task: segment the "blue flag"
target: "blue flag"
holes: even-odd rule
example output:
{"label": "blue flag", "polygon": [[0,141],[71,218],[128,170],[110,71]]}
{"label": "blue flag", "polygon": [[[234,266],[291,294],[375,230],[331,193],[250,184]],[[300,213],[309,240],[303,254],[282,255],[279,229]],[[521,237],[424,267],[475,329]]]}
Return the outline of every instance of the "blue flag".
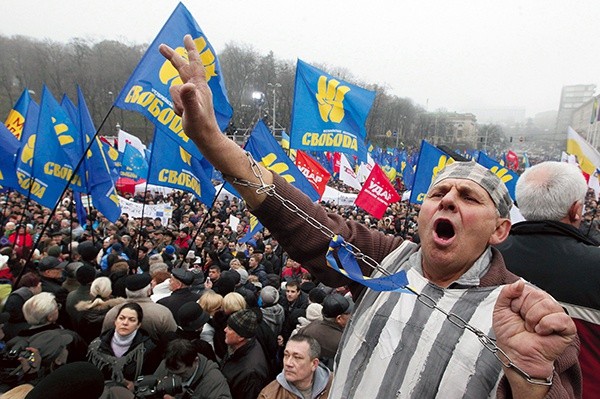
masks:
{"label": "blue flag", "polygon": [[17,101],[13,107],[10,111],[5,121],[5,125],[12,134],[21,142],[21,139],[25,123],[26,116],[29,109],[30,103],[32,102],[29,91],[26,87]]}
{"label": "blue flag", "polygon": [[[28,196],[32,193],[37,192],[43,189],[45,183],[37,180],[33,178],[33,168],[32,168],[35,143],[39,114],[39,106],[35,101],[31,101],[26,112],[25,122],[22,130],[21,141],[21,146],[17,152],[16,167],[17,178],[18,184],[17,191],[23,195]],[[34,200],[37,200],[34,195]]]}
{"label": "blue flag", "polygon": [[519,177],[519,175],[488,156],[482,151],[481,151],[476,162],[487,168],[499,177],[505,184],[513,201],[517,200],[516,199],[515,191],[516,187],[516,183]]}
{"label": "blue flag", "polygon": [[186,191],[193,193],[202,203],[210,205],[212,202],[216,193],[215,189],[210,179],[213,167],[204,158],[198,159],[184,149],[171,135],[155,129],[153,148],[153,155],[149,168],[150,172],[148,178],[149,183]]}
{"label": "blue flag", "polygon": [[18,184],[16,174],[15,160],[15,155],[18,152],[20,145],[19,141],[5,125],[0,124],[0,186],[7,188],[17,188]]}
{"label": "blue flag", "polygon": [[121,167],[119,171],[119,177],[126,177],[134,180],[147,179],[148,173],[148,164],[144,155],[142,155],[138,149],[126,142],[125,149],[122,155],[121,162]]}
{"label": "blue flag", "polygon": [[157,127],[167,133],[177,141],[185,150],[199,159],[202,157],[198,149],[184,133],[181,118],[174,113],[169,88],[173,85],[182,83],[177,71],[159,52],[158,48],[160,44],[164,43],[172,47],[175,51],[183,56],[188,57],[182,42],[184,34],[191,34],[200,53],[200,57],[206,70],[206,77],[212,92],[215,113],[219,126],[223,131],[228,125],[233,112],[228,100],[225,86],[219,63],[215,52],[197,23],[183,4],[179,3],[176,8],[146,52],[122,90],[115,102],[116,106],[121,108],[139,112],[149,119]]}
{"label": "blue flag", "polygon": [[247,142],[245,148],[254,158],[257,162],[261,163],[264,167],[281,176],[312,199],[313,201],[317,201],[321,198],[319,194],[308,180],[285,153],[272,135],[268,128],[261,119],[256,125]]}
{"label": "blue flag", "polygon": [[81,128],[81,133],[85,139],[85,149],[89,145],[90,139],[95,138],[87,153],[83,165],[83,169],[87,178],[88,187],[87,188],[92,197],[92,202],[95,208],[99,210],[107,219],[113,223],[117,221],[121,214],[121,208],[119,200],[111,173],[109,160],[102,148],[101,142],[98,137],[94,138],[96,130],[80,87],[77,88],[78,94],[79,125]]}
{"label": "blue flag", "polygon": [[81,193],[77,192],[73,192],[73,197],[75,204],[76,213],[79,224],[82,226],[86,225],[87,221],[87,212],[81,198]]}
{"label": "blue flag", "polygon": [[242,243],[246,243],[251,240],[256,233],[261,231],[263,228],[263,226],[256,217],[252,214],[250,214],[249,223],[249,228],[247,232],[243,237],[238,240],[238,242]]}
{"label": "blue flag", "polygon": [[416,170],[410,198],[408,202],[415,204],[421,204],[426,196],[429,187],[433,179],[437,174],[441,170],[446,166],[454,162],[453,158],[452,158],[436,147],[423,140],[421,144],[419,159]]}
{"label": "blue flag", "polygon": [[358,156],[359,160],[365,162],[367,153],[365,123],[369,112],[375,98],[375,92],[367,90],[338,79],[298,59],[296,74],[295,89],[290,133],[291,139],[290,148],[308,150],[341,152]]}

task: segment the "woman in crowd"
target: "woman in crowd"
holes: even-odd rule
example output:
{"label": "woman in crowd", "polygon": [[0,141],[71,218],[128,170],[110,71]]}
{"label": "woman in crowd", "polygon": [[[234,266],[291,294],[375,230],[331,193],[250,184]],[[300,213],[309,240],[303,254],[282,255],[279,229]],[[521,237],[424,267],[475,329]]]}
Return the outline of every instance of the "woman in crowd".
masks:
{"label": "woman in crowd", "polygon": [[121,385],[131,388],[133,383],[139,376],[150,374],[154,371],[160,360],[160,357],[156,350],[156,345],[145,331],[140,328],[143,318],[143,311],[139,304],[131,302],[121,306],[115,320],[115,326],[104,333],[90,344],[88,352],[88,359],[104,373],[106,379],[111,381],[114,385]]}

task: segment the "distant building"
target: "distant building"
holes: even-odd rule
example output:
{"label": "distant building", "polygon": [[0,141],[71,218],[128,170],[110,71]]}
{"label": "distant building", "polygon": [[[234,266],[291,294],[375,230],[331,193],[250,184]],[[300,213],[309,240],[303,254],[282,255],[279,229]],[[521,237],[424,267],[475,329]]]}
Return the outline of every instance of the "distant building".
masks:
{"label": "distant building", "polygon": [[581,84],[577,85],[563,86],[561,93],[560,104],[556,124],[556,132],[559,133],[564,132],[566,136],[567,127],[572,124],[573,117],[575,111],[587,102],[593,97],[596,87],[594,84]]}
{"label": "distant building", "polygon": [[598,109],[594,110],[594,104],[596,101],[597,107],[600,102],[600,95],[591,98],[573,111],[570,126],[589,142],[596,147],[600,144],[598,137],[600,134],[600,122],[598,122]]}

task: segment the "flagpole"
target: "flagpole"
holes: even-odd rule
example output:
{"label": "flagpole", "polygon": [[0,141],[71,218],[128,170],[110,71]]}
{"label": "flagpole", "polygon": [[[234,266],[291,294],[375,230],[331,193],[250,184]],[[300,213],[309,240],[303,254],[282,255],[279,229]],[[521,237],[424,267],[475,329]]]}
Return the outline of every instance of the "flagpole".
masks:
{"label": "flagpole", "polygon": [[[105,116],[83,153],[72,173],[63,191],[52,210],[50,214],[47,222],[46,222],[26,260],[25,265],[21,270],[15,280],[14,286],[18,286],[19,283],[26,266],[31,260],[34,251],[37,247],[43,235],[47,229],[51,220],[51,218],[55,213],[57,209],[69,186],[73,181],[76,175],[76,173],[85,159],[87,153],[90,149],[98,135],[101,129],[107,120],[109,115],[115,107],[114,103]],[[35,176],[31,177],[35,179]]]}
{"label": "flagpole", "polygon": [[[143,224],[145,209],[147,192],[149,181],[150,171],[151,173],[152,162],[154,155],[155,142],[157,133],[157,130],[155,126],[154,133],[152,143],[152,150],[150,153],[150,158],[148,164],[148,168],[145,185],[144,190],[143,201],[142,205],[141,220],[142,224]],[[136,243],[136,247],[139,247],[139,242],[142,234],[138,234],[138,238]],[[139,256],[138,261],[137,267],[139,264]]]}

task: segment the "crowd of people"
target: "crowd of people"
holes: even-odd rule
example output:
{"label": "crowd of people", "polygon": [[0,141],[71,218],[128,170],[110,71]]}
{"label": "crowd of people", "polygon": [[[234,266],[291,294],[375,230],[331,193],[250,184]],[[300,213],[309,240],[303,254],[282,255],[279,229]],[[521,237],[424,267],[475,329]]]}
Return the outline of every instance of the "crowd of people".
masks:
{"label": "crowd of people", "polygon": [[[517,202],[526,221],[512,225],[509,217],[512,201],[499,176],[472,162],[455,162],[436,174],[421,207],[414,207],[404,202],[392,204],[378,221],[358,208],[326,203],[316,204],[277,175],[254,163],[239,147],[220,133],[210,109],[210,95],[202,66],[190,36],[185,38],[189,61],[165,45],[160,50],[179,72],[184,84],[171,88],[176,112],[183,115],[184,129],[206,158],[234,184],[244,200],[226,197],[209,208],[182,192],[134,197],[134,201],[169,202],[174,215],[165,226],[160,218],[133,218],[124,213],[115,224],[93,210],[80,226],[69,197],[52,213],[12,191],[2,202],[0,250],[0,297],[4,303],[0,318],[2,398],[72,397],[83,398],[343,398],[440,397],[555,398],[598,397],[600,388],[593,377],[600,366],[596,261],[600,260],[596,214],[597,201],[576,166],[546,161],[524,172],[517,185]],[[394,281],[393,289],[382,290],[354,276],[346,277],[330,266],[343,257],[326,257],[332,240],[323,231],[341,235],[359,253],[358,266],[371,283]],[[265,227],[248,240],[251,210]],[[300,211],[281,203],[281,197],[293,203]],[[241,181],[264,185],[261,191]],[[405,284],[389,277],[405,276]]]}

